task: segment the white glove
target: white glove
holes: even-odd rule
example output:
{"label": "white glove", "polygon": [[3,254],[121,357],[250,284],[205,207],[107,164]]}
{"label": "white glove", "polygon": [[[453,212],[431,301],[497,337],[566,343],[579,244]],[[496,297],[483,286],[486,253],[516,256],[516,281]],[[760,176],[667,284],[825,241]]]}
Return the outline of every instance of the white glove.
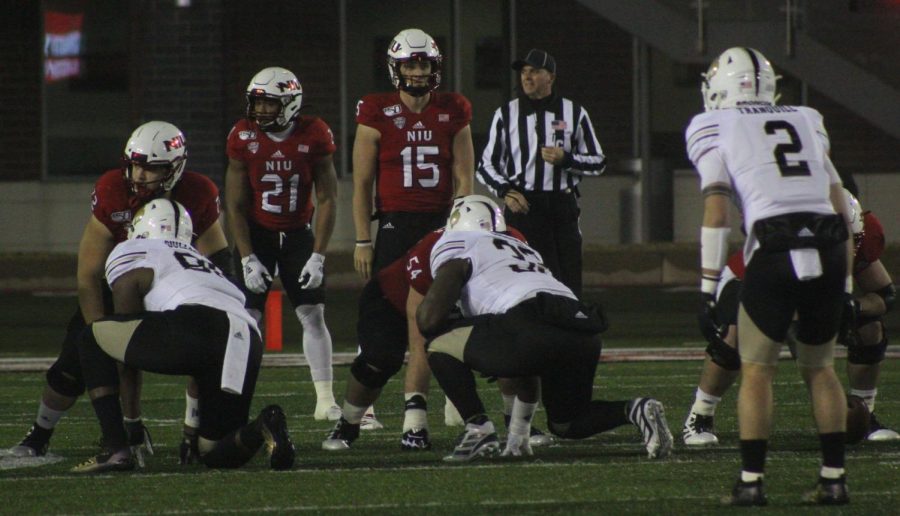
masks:
{"label": "white glove", "polygon": [[244,281],[247,288],[254,293],[264,293],[272,281],[272,277],[268,270],[253,253],[243,258],[241,262],[243,269]]}
{"label": "white glove", "polygon": [[529,435],[521,435],[512,433],[508,433],[507,440],[505,448],[501,454],[501,456],[533,456],[533,451],[531,447]]}
{"label": "white glove", "polygon": [[313,252],[301,272],[298,281],[302,289],[314,289],[320,286],[324,277],[324,262],[325,258],[322,254]]}

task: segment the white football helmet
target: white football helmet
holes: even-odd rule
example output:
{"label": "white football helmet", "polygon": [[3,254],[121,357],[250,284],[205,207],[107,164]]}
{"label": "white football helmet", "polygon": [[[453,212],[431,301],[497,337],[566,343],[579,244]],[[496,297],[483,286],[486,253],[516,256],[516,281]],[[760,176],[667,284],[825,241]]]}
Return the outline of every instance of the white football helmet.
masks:
{"label": "white football helmet", "polygon": [[507,228],[502,212],[498,206],[491,198],[481,195],[470,195],[455,199],[446,226],[446,232],[459,231],[472,231],[505,232]]}
{"label": "white football helmet", "polygon": [[193,237],[193,228],[191,218],[184,206],[177,202],[163,198],[152,200],[143,206],[136,212],[128,229],[128,239],[156,239],[175,240],[190,245]]}
{"label": "white football helmet", "polygon": [[[387,52],[387,65],[392,83],[395,87],[408,93],[413,96],[422,96],[436,89],[440,85],[442,56],[435,41],[430,35],[419,29],[411,28],[402,31],[396,35],[391,43]],[[414,60],[425,60],[431,62],[431,72],[428,78],[427,85],[419,86],[408,83],[402,76],[400,69],[401,63]]]}
{"label": "white football helmet", "polygon": [[[124,159],[126,163],[125,176],[135,194],[142,199],[150,199],[171,190],[180,179],[183,173],[187,160],[186,140],[180,129],[170,123],[162,121],[152,121],[139,126],[132,134],[126,144],[124,151]],[[169,168],[169,172],[157,186],[134,182],[133,173],[133,164],[138,164],[144,166],[164,166]]]}
{"label": "white football helmet", "polygon": [[857,198],[848,190],[844,188],[844,192],[847,203],[850,209],[850,223],[852,231],[855,235],[860,234],[864,231],[863,215],[863,211]]}
{"label": "white football helmet", "polygon": [[769,61],[757,50],[747,47],[734,47],[725,51],[712,62],[707,72],[703,74],[701,90],[706,111],[735,107],[746,104],[759,104],[774,105],[777,100],[776,81],[781,77],[776,75]]}
{"label": "white football helmet", "polygon": [[[301,109],[303,92],[301,84],[296,75],[286,69],[278,67],[270,67],[262,70],[253,77],[246,90],[246,116],[251,119],[256,120],[263,131],[280,131],[287,127],[290,122],[297,118]],[[255,101],[261,98],[271,99],[281,102],[281,110],[273,115],[261,115],[256,112]]]}

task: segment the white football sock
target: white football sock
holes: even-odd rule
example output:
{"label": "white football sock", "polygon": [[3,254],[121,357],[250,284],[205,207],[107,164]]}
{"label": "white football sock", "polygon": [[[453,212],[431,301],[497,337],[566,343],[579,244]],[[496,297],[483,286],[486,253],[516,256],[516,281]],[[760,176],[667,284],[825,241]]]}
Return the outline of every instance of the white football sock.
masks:
{"label": "white football sock", "polygon": [[845,468],[838,468],[822,466],[820,470],[820,477],[833,480],[841,477],[845,472]]}
{"label": "white football sock", "polygon": [[875,402],[878,390],[877,388],[869,390],[853,389],[851,388],[849,393],[850,395],[859,397],[863,399],[870,413],[874,412]]}
{"label": "white football sock", "polygon": [[764,474],[760,473],[744,471],[742,469],[741,474],[741,482],[754,482],[757,480],[764,478]]}
{"label": "white football sock", "polygon": [[200,427],[199,402],[198,398],[194,398],[185,390],[185,410],[184,425],[188,427],[196,429]]}
{"label": "white football sock", "polygon": [[[428,429],[427,413],[426,410],[418,408],[405,409],[402,432],[404,432],[415,429]],[[420,392],[408,392],[404,394],[404,399],[407,403],[414,395],[422,396],[427,402],[427,395]]]}
{"label": "white football sock", "polygon": [[342,408],[343,418],[349,423],[359,425],[363,416],[367,410],[366,406],[361,407],[354,405],[347,401],[345,401]]}
{"label": "white football sock", "polygon": [[509,433],[525,436],[529,436],[531,431],[531,423],[538,403],[527,403],[516,398],[510,415]]}
{"label": "white football sock", "polygon": [[695,396],[695,400],[691,408],[691,412],[706,416],[714,416],[717,405],[721,401],[721,397],[717,397],[706,393],[698,387]]}
{"label": "white football sock", "polygon": [[516,397],[514,394],[505,394],[501,393],[502,395],[504,406],[503,411],[504,415],[508,416],[511,415]]}
{"label": "white football sock", "polygon": [[66,411],[60,411],[52,409],[45,405],[42,400],[40,404],[36,419],[36,424],[41,427],[49,430],[54,428],[59,421],[66,413]]}
{"label": "white football sock", "polygon": [[332,340],[324,319],[324,305],[320,303],[315,305],[301,305],[296,308],[295,312],[303,328],[303,349],[305,357],[309,365],[311,377],[314,382],[333,380],[332,361]]}

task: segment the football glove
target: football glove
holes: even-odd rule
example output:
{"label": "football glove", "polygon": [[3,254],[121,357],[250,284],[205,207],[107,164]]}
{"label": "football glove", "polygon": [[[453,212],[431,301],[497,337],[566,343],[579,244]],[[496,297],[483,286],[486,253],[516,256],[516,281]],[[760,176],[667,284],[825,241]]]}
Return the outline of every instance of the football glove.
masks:
{"label": "football glove", "polygon": [[125,427],[128,439],[128,443],[134,458],[139,468],[145,468],[145,463],[143,453],[144,450],[150,455],[154,455],[153,443],[149,431],[140,419],[125,422]]}
{"label": "football glove", "polygon": [[200,463],[200,456],[198,446],[198,436],[195,429],[193,432],[188,432],[186,427],[179,448],[180,465],[187,465],[195,463]]}
{"label": "football glove", "polygon": [[249,291],[259,294],[265,292],[272,281],[272,277],[266,267],[259,260],[254,253],[249,254],[241,260],[245,285]]}
{"label": "football glove", "polygon": [[718,322],[716,314],[716,300],[714,295],[703,292],[701,295],[701,304],[698,316],[698,320],[700,331],[708,342],[718,341],[722,339],[723,330],[722,325]]}
{"label": "football glove", "polygon": [[515,457],[524,456],[533,456],[533,451],[530,442],[530,438],[528,434],[520,435],[509,432],[505,448],[500,455],[504,457],[511,456]]}
{"label": "football glove", "polygon": [[324,276],[324,262],[325,258],[322,254],[313,252],[303,268],[298,281],[302,289],[314,289],[319,287],[322,283]]}
{"label": "football glove", "polygon": [[843,299],[843,306],[840,325],[837,339],[839,343],[848,346],[855,343],[857,338],[856,329],[860,314],[860,303],[851,293],[845,293]]}

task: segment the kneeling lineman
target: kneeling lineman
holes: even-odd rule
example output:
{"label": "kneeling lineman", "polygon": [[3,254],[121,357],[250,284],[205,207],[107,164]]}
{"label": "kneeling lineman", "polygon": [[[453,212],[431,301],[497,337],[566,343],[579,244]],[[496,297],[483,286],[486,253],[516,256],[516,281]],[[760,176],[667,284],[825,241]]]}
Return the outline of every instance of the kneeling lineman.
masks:
{"label": "kneeling lineman", "polygon": [[267,444],[272,470],[288,469],[293,465],[295,453],[288,431],[284,411],[277,405],[266,406],[256,419],[248,424],[248,416],[262,357],[262,343],[254,320],[244,308],[244,296],[212,263],[191,246],[192,226],[190,217],[182,205],[167,199],[157,199],[144,206],[136,215],[127,240],[115,247],[106,262],[106,278],[112,290],[116,315],[105,317],[88,325],[78,346],[86,385],[103,434],[104,452],[73,468],[78,474],[130,470],[136,467],[127,440],[118,393],[117,361],[141,370],[162,374],[192,376],[198,382],[200,406],[199,448],[201,461],[213,468],[237,468],[249,461],[263,443]]}

